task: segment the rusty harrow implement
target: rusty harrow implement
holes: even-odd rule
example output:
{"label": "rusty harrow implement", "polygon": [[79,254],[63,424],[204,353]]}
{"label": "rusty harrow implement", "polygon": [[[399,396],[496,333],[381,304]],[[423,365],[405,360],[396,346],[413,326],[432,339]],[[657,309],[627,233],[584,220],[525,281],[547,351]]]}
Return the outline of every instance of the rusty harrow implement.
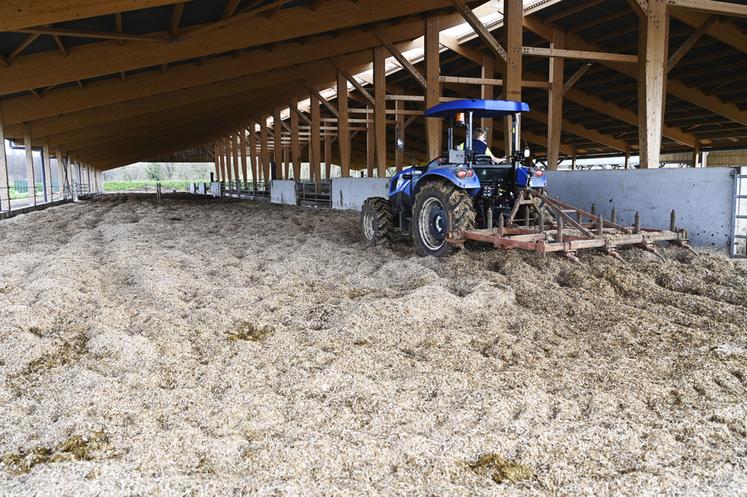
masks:
{"label": "rusty harrow implement", "polygon": [[500,215],[495,226],[488,212],[487,228],[453,232],[448,235],[448,242],[460,247],[467,240],[489,243],[498,248],[510,249],[515,248],[530,250],[543,254],[558,253],[578,262],[576,255],[581,250],[598,249],[622,261],[618,248],[628,246],[635,246],[653,253],[663,260],[655,247],[656,242],[668,242],[690,250],[687,230],[675,226],[676,214],[672,209],[669,230],[642,228],[640,224],[640,214],[636,212],[633,226],[624,226],[616,222],[616,212],[613,207],[609,220],[597,214],[594,205],[589,212],[548,196],[545,190],[521,189],[509,216]]}

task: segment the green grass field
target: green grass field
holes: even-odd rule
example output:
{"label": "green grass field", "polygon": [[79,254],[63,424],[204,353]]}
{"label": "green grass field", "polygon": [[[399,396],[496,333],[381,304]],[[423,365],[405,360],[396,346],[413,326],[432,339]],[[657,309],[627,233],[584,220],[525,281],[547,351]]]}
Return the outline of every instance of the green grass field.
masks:
{"label": "green grass field", "polygon": [[[155,181],[146,180],[142,181],[106,181],[104,185],[105,192],[115,192],[138,191],[142,191],[146,189],[151,190],[155,190],[157,182]],[[175,189],[183,191],[187,190],[191,181],[181,180],[165,180],[160,182],[162,186],[162,189],[166,191]],[[197,182],[198,180],[193,181]]]}

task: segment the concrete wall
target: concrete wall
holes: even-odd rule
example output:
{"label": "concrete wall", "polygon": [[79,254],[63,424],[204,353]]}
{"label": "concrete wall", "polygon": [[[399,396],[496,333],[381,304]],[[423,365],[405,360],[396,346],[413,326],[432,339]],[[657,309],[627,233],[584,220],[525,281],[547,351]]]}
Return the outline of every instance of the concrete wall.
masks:
{"label": "concrete wall", "polygon": [[212,182],[210,185],[210,191],[212,196],[216,198],[221,196],[221,183],[217,182]]}
{"label": "concrete wall", "polygon": [[687,169],[619,170],[563,171],[548,171],[548,191],[553,196],[582,209],[589,210],[592,203],[596,204],[599,213],[608,219],[613,205],[617,210],[618,219],[625,224],[632,225],[635,212],[640,211],[642,227],[665,228],[669,227],[670,211],[674,208],[677,214],[677,226],[688,229],[692,245],[728,248],[732,234],[734,191],[734,177],[730,168],[693,168]]}
{"label": "concrete wall", "polygon": [[381,197],[386,198],[389,184],[389,178],[333,178],[332,183],[331,192],[332,208],[343,210],[361,210],[363,202],[370,197]]}
{"label": "concrete wall", "polygon": [[292,180],[273,180],[271,186],[271,202],[276,204],[297,205],[296,183]]}

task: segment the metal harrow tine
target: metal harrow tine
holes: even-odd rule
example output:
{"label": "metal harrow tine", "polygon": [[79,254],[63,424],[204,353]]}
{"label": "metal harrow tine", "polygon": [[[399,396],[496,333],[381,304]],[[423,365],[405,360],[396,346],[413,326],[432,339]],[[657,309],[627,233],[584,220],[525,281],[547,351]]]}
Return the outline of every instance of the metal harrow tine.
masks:
{"label": "metal harrow tine", "polygon": [[622,257],[620,253],[615,250],[611,249],[606,250],[607,255],[611,256],[624,264],[627,264],[627,261]]}
{"label": "metal harrow tine", "polygon": [[645,250],[654,254],[655,255],[665,264],[666,260],[656,249],[656,248],[650,245],[647,244],[642,246],[644,250]]}

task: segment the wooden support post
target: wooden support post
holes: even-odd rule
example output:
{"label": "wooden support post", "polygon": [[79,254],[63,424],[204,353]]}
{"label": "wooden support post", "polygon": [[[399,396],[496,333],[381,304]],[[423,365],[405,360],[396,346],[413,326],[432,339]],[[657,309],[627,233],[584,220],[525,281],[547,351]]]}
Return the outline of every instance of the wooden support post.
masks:
{"label": "wooden support post", "polygon": [[386,132],[386,70],[385,66],[386,56],[386,49],[383,47],[378,47],[374,49],[373,65],[374,73],[374,94],[376,103],[375,106],[374,118],[376,159],[376,168],[378,177],[382,178],[386,176],[387,161]]}
{"label": "wooden support post", "polygon": [[[440,83],[440,54],[439,31],[439,20],[435,17],[428,17],[425,22],[425,58],[426,74],[425,105],[426,109],[438,105],[441,94]],[[442,120],[434,118],[426,118],[426,128],[428,160],[436,158],[442,154]]]}
{"label": "wooden support post", "polygon": [[238,137],[236,131],[230,135],[232,157],[235,182],[237,186],[237,188],[240,183],[240,173],[239,154]]}
{"label": "wooden support post", "polygon": [[65,163],[65,158],[61,146],[58,145],[56,149],[56,155],[58,178],[59,178],[60,192],[62,195],[64,197],[70,186],[69,184],[67,170]]}
{"label": "wooden support post", "polygon": [[333,137],[328,135],[324,140],[324,147],[325,169],[325,178],[328,182],[331,177],[332,155],[332,145]]}
{"label": "wooden support post", "polygon": [[572,153],[572,159],[571,166],[571,170],[574,171],[576,170],[577,154],[576,148],[574,146]]}
{"label": "wooden support post", "polygon": [[[485,55],[483,58],[481,77],[484,79],[492,79],[495,77],[494,58]],[[494,120],[491,118],[482,118],[481,121],[480,126],[487,129],[488,131],[486,138],[487,145],[492,147],[492,140],[494,129]],[[484,99],[489,100],[493,99],[493,85],[482,84],[481,87],[481,98]]]}
{"label": "wooden support post", "polygon": [[625,152],[624,161],[624,168],[625,170],[629,169],[630,157],[630,148],[628,147]]}
{"label": "wooden support post", "polygon": [[245,189],[248,185],[249,179],[248,180],[247,147],[247,142],[246,133],[245,129],[241,128],[239,130],[239,152],[241,164],[243,182]]}
{"label": "wooden support post", "polygon": [[[397,113],[395,116],[395,164],[397,171],[401,171],[404,166],[405,127],[406,121],[404,113],[400,112],[405,110],[405,102],[400,100],[395,100],[395,110]],[[401,91],[397,90],[397,94]]]}
{"label": "wooden support post", "polygon": [[[563,116],[564,58],[549,58],[549,76],[548,111],[547,166],[549,170],[557,170],[558,166]],[[564,47],[565,34],[563,30],[557,27],[553,29],[553,35],[551,45],[551,49]]]}
{"label": "wooden support post", "polygon": [[[504,100],[522,101],[522,78],[523,70],[522,57],[523,35],[523,4],[521,0],[504,0],[504,31],[506,38],[506,70],[503,76],[504,82]],[[511,137],[511,119],[506,117],[504,139],[507,156],[514,153]]]}
{"label": "wooden support post", "polygon": [[226,143],[224,137],[221,140],[221,149],[222,165],[223,169],[222,174],[222,178],[224,183],[230,181],[230,165],[228,161],[228,156],[226,152]]}
{"label": "wooden support post", "polygon": [[11,211],[10,198],[9,175],[7,157],[5,145],[4,124],[2,106],[0,106],[0,210]]}
{"label": "wooden support post", "polygon": [[299,118],[297,110],[297,101],[293,100],[290,104],[291,112],[290,111],[291,131],[291,158],[293,165],[293,177],[296,182],[301,181],[301,148],[299,134]]}
{"label": "wooden support post", "polygon": [[666,0],[648,0],[646,16],[640,18],[639,37],[639,76],[638,80],[639,134],[640,168],[658,168],[660,163],[660,156],[665,109],[666,75],[668,60],[668,30],[669,19]]}
{"label": "wooden support post", "polygon": [[214,176],[215,181],[220,182],[221,180],[221,169],[219,149],[217,142],[216,141],[213,145],[214,164],[215,170],[215,178]]}
{"label": "wooden support post", "polygon": [[317,97],[312,92],[310,96],[311,114],[311,134],[310,161],[312,178],[318,186],[321,181],[321,138],[320,103]]}
{"label": "wooden support post", "polygon": [[268,116],[265,115],[260,118],[259,126],[260,124],[260,152],[262,167],[262,178],[265,184],[267,189],[271,183],[270,165],[269,139],[267,125],[267,120]]}
{"label": "wooden support post", "polygon": [[223,145],[220,140],[216,140],[215,145],[215,152],[218,158],[218,168],[220,171],[218,174],[218,181],[222,182],[226,181],[225,169],[223,166]]}
{"label": "wooden support post", "polygon": [[348,177],[350,173],[351,149],[351,143],[349,127],[348,96],[348,87],[347,80],[344,74],[337,70],[338,122],[338,145],[340,152],[341,177]]}
{"label": "wooden support post", "polygon": [[34,206],[37,205],[36,197],[35,174],[33,161],[31,128],[29,124],[25,124],[24,129],[25,133],[24,138],[26,169],[26,173],[28,184],[28,192],[29,198]]}
{"label": "wooden support post", "polygon": [[281,107],[275,107],[273,115],[274,160],[275,162],[275,177],[278,179],[286,179],[283,174],[282,138],[281,111]]}
{"label": "wooden support post", "polygon": [[[367,177],[373,177],[374,166],[375,162],[375,141],[374,124],[370,122],[366,124],[366,154],[367,162],[366,160]],[[367,109],[371,109],[368,106]]]}
{"label": "wooden support post", "polygon": [[700,144],[696,142],[696,145],[693,150],[693,167],[697,168],[701,166],[700,148]]}
{"label": "wooden support post", "polygon": [[249,127],[249,143],[251,163],[252,180],[253,188],[256,192],[259,173],[259,163],[257,151],[257,144],[255,132],[256,127],[254,122],[250,122]]}
{"label": "wooden support post", "polygon": [[228,140],[224,137],[223,142],[224,158],[225,162],[226,180],[228,182],[233,182],[231,159],[230,144]]}
{"label": "wooden support post", "polygon": [[284,145],[282,148],[283,162],[283,179],[290,179],[290,172],[291,166],[289,162],[289,147]]}
{"label": "wooden support post", "polygon": [[53,199],[53,188],[51,164],[51,157],[49,149],[49,139],[46,135],[43,139],[43,154],[42,158],[44,171],[43,178],[43,182],[45,194],[45,201],[50,203]]}

